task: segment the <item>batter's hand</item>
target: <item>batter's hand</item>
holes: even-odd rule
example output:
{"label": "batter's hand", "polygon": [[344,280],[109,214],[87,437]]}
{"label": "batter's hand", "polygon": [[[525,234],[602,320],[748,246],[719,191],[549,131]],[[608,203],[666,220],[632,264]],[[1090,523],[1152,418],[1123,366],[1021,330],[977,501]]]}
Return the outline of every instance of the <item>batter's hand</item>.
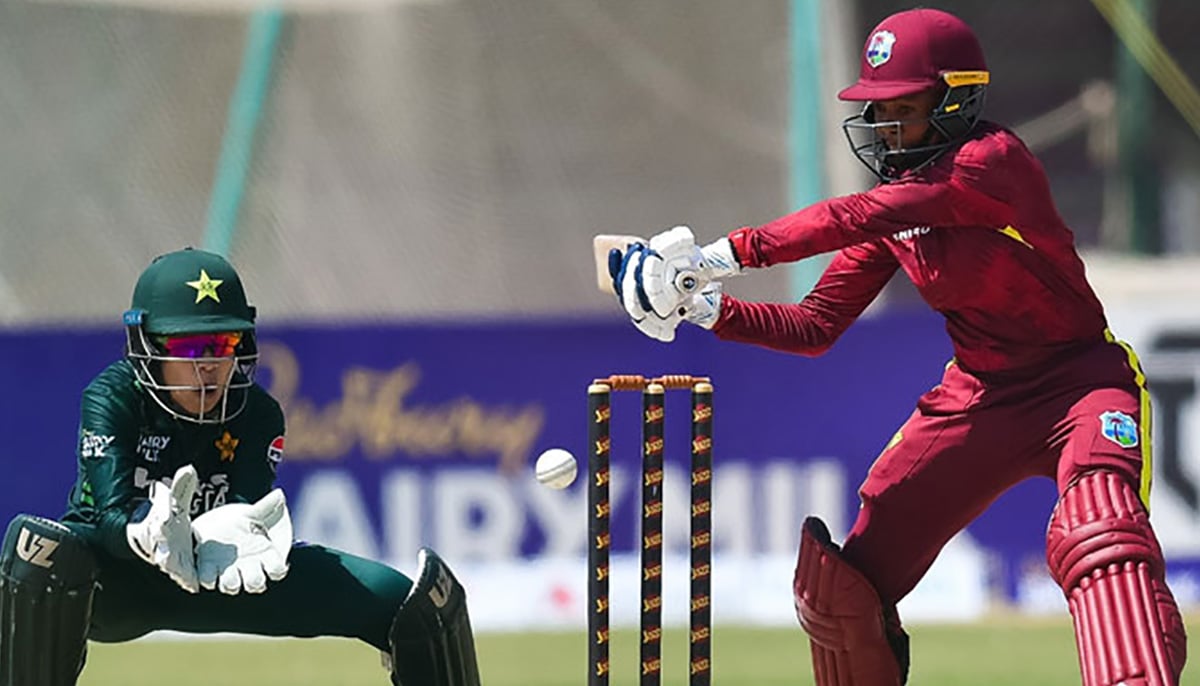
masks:
{"label": "batter's hand", "polygon": [[639,244],[632,247],[624,254],[618,289],[623,307],[632,314],[634,308],[653,313],[660,318],[667,318],[680,305],[707,283],[709,276],[704,267],[703,253],[695,244],[693,232],[687,226],[678,226],[652,237],[647,245]]}
{"label": "batter's hand", "polygon": [[646,260],[651,258],[661,260],[647,245],[638,243],[631,246],[623,253],[615,249],[609,254],[609,269],[614,281],[614,288],[619,302],[636,327],[649,337],[665,342],[673,342],[675,329],[683,319],[684,308],[671,308],[663,316],[654,311],[647,298],[645,290],[639,283],[642,266]]}
{"label": "batter's hand", "polygon": [[268,580],[281,581],[288,572],[287,558],[291,548],[293,530],[283,491],[277,488],[253,504],[235,503],[219,506],[196,518],[191,527],[196,539],[197,568],[200,586],[209,590],[216,588],[228,595],[235,595],[244,590],[249,593],[263,593],[266,589]]}
{"label": "batter's hand", "polygon": [[143,516],[126,525],[126,535],[129,546],[138,557],[157,567],[188,593],[197,593],[199,589],[193,546],[190,510],[198,479],[195,467],[188,465],[177,470],[169,486],[161,481],[151,482],[149,489],[148,507]]}
{"label": "batter's hand", "polygon": [[688,303],[684,317],[689,323],[711,330],[719,318],[722,298],[722,284],[718,281],[711,281],[701,292],[693,296]]}

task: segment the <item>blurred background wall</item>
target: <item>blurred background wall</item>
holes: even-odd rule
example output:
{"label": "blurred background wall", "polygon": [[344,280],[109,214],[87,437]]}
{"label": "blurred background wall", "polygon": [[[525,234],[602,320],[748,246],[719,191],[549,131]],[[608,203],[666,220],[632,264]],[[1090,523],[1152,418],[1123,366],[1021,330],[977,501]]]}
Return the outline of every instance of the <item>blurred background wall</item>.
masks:
{"label": "blurred background wall", "polygon": [[[706,240],[742,225],[762,223],[798,206],[789,192],[789,172],[824,170],[825,192],[848,192],[865,186],[835,122],[850,111],[834,93],[853,78],[859,45],[872,24],[904,2],[813,3],[822,28],[794,36],[789,2],[527,0],[425,0],[421,1],[306,3],[283,13],[268,75],[256,93],[262,113],[248,150],[248,173],[228,253],[247,273],[265,318],[427,317],[596,312],[611,310],[582,269],[590,236],[600,232],[648,234],[684,222]],[[109,320],[125,305],[135,275],[154,254],[203,241],[210,201],[253,15],[233,1],[143,0],[140,4],[11,2],[0,5],[0,102],[7,130],[0,140],[0,322]],[[1196,254],[1200,137],[1142,72],[1122,76],[1123,54],[1109,24],[1091,2],[1011,3],[959,0],[946,4],[977,28],[992,65],[989,116],[1023,131],[1046,164],[1061,210],[1086,248],[1157,254]],[[1200,24],[1195,4],[1184,0],[1141,2],[1164,48],[1193,75],[1200,49],[1189,37]],[[793,157],[791,107],[810,107],[826,111],[816,160]],[[791,94],[793,55],[811,44],[819,51],[813,92]],[[748,297],[790,296],[783,272],[772,272],[731,286]],[[1129,195],[1151,205],[1132,218]],[[1139,145],[1119,157],[1118,134]],[[1119,112],[1127,112],[1136,131],[1120,130]]]}

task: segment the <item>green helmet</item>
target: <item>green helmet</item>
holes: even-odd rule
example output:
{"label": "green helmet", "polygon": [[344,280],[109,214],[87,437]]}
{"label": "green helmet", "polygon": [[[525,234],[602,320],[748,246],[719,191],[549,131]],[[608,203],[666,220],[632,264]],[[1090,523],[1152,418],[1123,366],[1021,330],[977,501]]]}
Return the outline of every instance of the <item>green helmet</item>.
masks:
{"label": "green helmet", "polygon": [[142,273],[134,289],[131,308],[143,311],[142,322],[148,334],[204,333],[226,331],[248,331],[254,329],[255,309],[248,305],[240,278],[230,263],[218,254],[189,248],[157,257]]}
{"label": "green helmet", "polygon": [[[240,277],[230,263],[218,254],[187,248],[157,257],[141,274],[134,289],[131,306],[123,315],[127,336],[126,354],[141,384],[164,410],[178,418],[200,423],[221,423],[237,415],[244,406],[257,361],[257,350],[254,332],[255,309],[248,304]],[[192,363],[194,381],[168,383],[163,376],[163,363]],[[231,354],[206,347],[204,338],[218,338],[233,341]],[[178,393],[198,394],[200,411],[182,408]],[[211,368],[233,358],[227,377],[213,380]],[[199,348],[193,339],[187,353],[172,345],[200,335]],[[219,394],[219,402],[212,399]]]}

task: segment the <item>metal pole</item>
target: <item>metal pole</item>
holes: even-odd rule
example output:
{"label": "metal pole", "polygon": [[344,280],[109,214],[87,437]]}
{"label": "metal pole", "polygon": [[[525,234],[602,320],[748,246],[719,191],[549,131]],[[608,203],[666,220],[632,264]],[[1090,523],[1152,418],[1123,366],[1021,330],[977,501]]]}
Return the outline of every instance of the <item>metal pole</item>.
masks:
{"label": "metal pole", "polygon": [[261,114],[269,91],[277,42],[284,19],[284,13],[276,8],[257,10],[250,19],[240,74],[228,108],[226,126],[210,199],[206,226],[202,244],[205,249],[223,255],[228,255],[237,226]]}

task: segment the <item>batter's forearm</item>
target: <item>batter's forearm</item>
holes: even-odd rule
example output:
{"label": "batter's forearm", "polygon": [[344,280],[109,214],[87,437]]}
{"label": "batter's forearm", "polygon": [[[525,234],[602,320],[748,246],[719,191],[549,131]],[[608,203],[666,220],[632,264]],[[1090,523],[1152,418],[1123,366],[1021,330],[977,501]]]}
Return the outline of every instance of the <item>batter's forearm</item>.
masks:
{"label": "batter's forearm", "polygon": [[819,356],[829,349],[845,327],[832,326],[808,315],[801,304],[750,303],[728,297],[723,299],[720,320],[712,329],[721,340],[751,343],[776,350],[809,356]]}

